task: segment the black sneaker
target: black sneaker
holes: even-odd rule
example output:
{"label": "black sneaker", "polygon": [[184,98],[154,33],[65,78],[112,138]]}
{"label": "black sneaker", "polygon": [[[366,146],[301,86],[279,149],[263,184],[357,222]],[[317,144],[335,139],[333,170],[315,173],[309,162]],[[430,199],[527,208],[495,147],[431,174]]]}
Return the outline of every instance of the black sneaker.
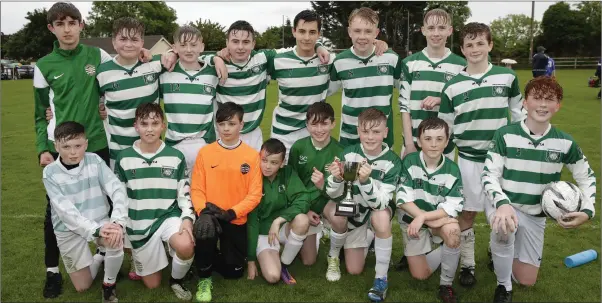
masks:
{"label": "black sneaker", "polygon": [[43,292],[43,296],[46,298],[55,298],[59,296],[62,292],[62,275],[59,273],[47,272],[46,275],[46,280]]}
{"label": "black sneaker", "polygon": [[492,255],[491,249],[489,246],[488,251],[488,259],[489,257],[488,267],[490,271],[494,272],[494,265]]}
{"label": "black sneaker", "polygon": [[507,303],[512,302],[512,291],[507,291],[504,285],[498,285],[495,291],[493,303]]}
{"label": "black sneaker", "polygon": [[457,301],[454,291],[452,287],[447,285],[440,285],[439,288],[439,297],[443,303],[456,303]]}
{"label": "black sneaker", "polygon": [[406,256],[404,255],[397,264],[394,265],[395,269],[398,271],[403,271],[407,269],[408,269],[408,261]]}
{"label": "black sneaker", "polygon": [[464,267],[466,268],[461,268],[461,271],[459,277],[460,284],[465,287],[472,287],[477,281],[474,274],[474,268]]}
{"label": "black sneaker", "polygon": [[116,296],[116,285],[115,283],[111,285],[107,285],[103,283],[102,287],[103,297],[103,303],[116,303],[118,302],[118,298]]}

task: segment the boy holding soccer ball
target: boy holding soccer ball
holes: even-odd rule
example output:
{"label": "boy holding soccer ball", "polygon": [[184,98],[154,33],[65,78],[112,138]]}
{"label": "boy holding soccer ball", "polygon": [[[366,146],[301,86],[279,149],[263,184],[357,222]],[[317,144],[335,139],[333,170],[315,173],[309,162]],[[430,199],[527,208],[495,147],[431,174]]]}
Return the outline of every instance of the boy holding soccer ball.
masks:
{"label": "boy holding soccer ball", "polygon": [[493,262],[498,283],[493,302],[512,302],[512,287],[511,276],[517,283],[530,286],[535,284],[542,256],[545,221],[540,202],[543,189],[551,182],[559,181],[564,164],[570,170],[583,195],[581,210],[565,214],[557,223],[565,228],[576,228],[593,217],[595,212],[594,204],[596,192],[596,182],[594,173],[582,151],[571,136],[557,129],[550,124],[551,117],[559,110],[563,94],[562,87],[551,77],[539,77],[530,81],[525,88],[525,99],[523,104],[528,114],[525,120],[500,128],[495,134],[490,144],[481,181],[490,202],[485,205],[487,219],[492,228],[490,239]]}

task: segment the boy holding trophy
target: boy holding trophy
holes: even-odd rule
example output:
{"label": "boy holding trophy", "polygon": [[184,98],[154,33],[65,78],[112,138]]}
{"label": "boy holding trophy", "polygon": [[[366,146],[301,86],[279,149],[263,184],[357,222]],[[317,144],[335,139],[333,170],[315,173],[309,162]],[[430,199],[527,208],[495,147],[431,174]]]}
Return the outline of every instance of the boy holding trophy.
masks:
{"label": "boy holding trophy", "polygon": [[[392,209],[390,205],[402,167],[401,159],[383,142],[388,132],[386,115],[378,109],[370,108],[359,114],[357,131],[360,139],[360,144],[349,146],[342,153],[341,160],[337,159],[328,167],[330,175],[327,180],[326,192],[331,198],[339,203],[329,202],[324,209],[324,214],[331,224],[330,243],[330,251],[328,257],[328,270],[326,276],[329,281],[336,281],[340,279],[339,256],[341,248],[345,247],[345,260],[347,271],[355,275],[362,273],[368,248],[374,233],[375,237],[376,273],[373,287],[367,292],[370,301],[379,302],[384,300],[388,286],[387,275],[392,249],[392,240],[391,227]],[[349,204],[346,197],[351,197],[353,202]]]}

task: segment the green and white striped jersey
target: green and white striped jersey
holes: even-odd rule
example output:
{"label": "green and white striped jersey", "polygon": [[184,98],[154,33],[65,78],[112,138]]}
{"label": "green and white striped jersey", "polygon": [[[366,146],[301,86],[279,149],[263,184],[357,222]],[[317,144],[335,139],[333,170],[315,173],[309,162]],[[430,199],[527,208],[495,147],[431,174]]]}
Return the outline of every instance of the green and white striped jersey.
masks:
{"label": "green and white striped jersey", "polygon": [[190,187],[186,173],[186,162],[183,154],[175,148],[162,144],[155,154],[143,154],[135,142],[132,147],[124,150],[118,155],[115,166],[115,172],[126,188],[129,201],[129,210],[126,231],[133,248],[136,249],[144,245],[167,218],[174,217],[188,218],[194,222],[195,216],[193,210],[189,191]]}
{"label": "green and white striped jersey", "polygon": [[127,68],[119,64],[116,57],[112,60],[102,64],[98,67],[97,78],[99,84],[101,96],[103,94],[108,117],[108,123],[107,130],[110,136],[109,147],[111,160],[116,159],[118,153],[122,150],[131,146],[140,137],[134,128],[135,112],[137,107],[144,103],[159,102],[159,86],[158,79],[162,69],[160,57],[156,56],[151,62],[143,63],[139,61],[132,67]]}
{"label": "green and white striped jersey", "polygon": [[[372,168],[371,174],[366,184],[362,184],[357,180],[353,182],[352,189],[353,198],[358,206],[359,217],[350,217],[348,220],[348,229],[352,230],[365,224],[369,219],[371,210],[383,210],[390,206],[397,186],[400,174],[403,168],[401,160],[397,154],[390,150],[386,143],[383,143],[383,150],[377,157],[365,155],[361,144],[352,145],[344,149],[340,157],[341,161],[352,161],[361,162],[365,158]],[[345,186],[345,182],[336,182],[331,174],[327,179],[326,188],[326,194],[336,201],[340,201],[345,198],[346,193]]]}
{"label": "green and white striped jersey", "polygon": [[399,100],[399,104],[400,112],[408,112],[411,116],[413,141],[417,143],[417,128],[422,121],[430,117],[436,117],[439,111],[439,105],[431,110],[421,108],[421,102],[428,97],[440,97],[444,84],[449,81],[463,69],[466,65],[466,60],[446,49],[446,53],[443,58],[429,58],[426,48],[421,51],[403,59]]}
{"label": "green and white striped jersey", "polygon": [[452,151],[455,145],[458,149],[459,156],[467,160],[484,163],[488,147],[495,131],[501,127],[508,124],[509,117],[508,110],[510,109],[512,122],[523,120],[525,115],[522,111],[522,97],[515,72],[507,68],[489,64],[487,71],[483,74],[469,76],[466,71],[462,71],[445,84],[443,89],[440,108],[438,116],[447,122],[451,131],[450,140],[445,153]]}
{"label": "green and white striped jersey", "polygon": [[550,125],[548,129],[543,136],[532,135],[525,122],[521,121],[501,128],[495,132],[494,138],[490,142],[481,181],[490,201],[496,208],[506,204],[510,204],[519,210],[527,214],[537,216],[544,216],[540,203],[542,191],[547,184],[561,180],[561,172],[564,165],[571,171],[572,175],[578,186],[584,194],[581,210],[591,218],[595,215],[596,183],[595,175],[581,149],[571,136]]}
{"label": "green and white striped jersey", "polygon": [[[463,208],[463,192],[461,175],[459,168],[455,162],[442,155],[439,165],[434,169],[428,169],[425,164],[423,152],[422,151],[409,154],[402,160],[404,168],[401,173],[396,195],[397,206],[409,202],[414,202],[418,208],[428,212],[443,209],[450,217],[457,217]],[[402,220],[407,223],[411,223],[413,218],[402,210],[403,215]]]}
{"label": "green and white striped jersey", "polygon": [[331,81],[341,81],[343,86],[340,136],[339,142],[344,146],[359,144],[359,137],[357,133],[358,117],[361,112],[368,108],[376,108],[384,112],[388,116],[387,125],[389,131],[385,143],[392,147],[394,141],[393,130],[392,97],[395,80],[399,79],[401,71],[401,60],[397,54],[390,50],[386,51],[383,55],[377,56],[373,53],[365,59],[357,56],[352,47],[338,54],[335,59],[331,71]]}
{"label": "green and white striped jersey", "polygon": [[243,122],[244,120],[244,126],[241,133],[246,134],[256,129],[260,124],[265,111],[266,99],[266,89],[268,82],[268,62],[275,57],[277,52],[274,50],[263,50],[259,51],[252,51],[248,62],[244,65],[240,66],[232,62],[226,62],[226,66],[228,70],[228,77],[224,85],[218,85],[216,97],[218,103],[233,102],[242,106],[244,111]]}
{"label": "green and white striped jersey", "polygon": [[275,56],[273,60],[273,64],[269,64],[271,68],[269,72],[272,79],[277,80],[279,89],[279,97],[278,104],[274,110],[274,114],[272,122],[272,134],[285,135],[306,127],[306,115],[307,109],[311,104],[326,100],[329,85],[330,69],[336,55],[331,54],[330,59],[328,64],[322,64],[317,54],[310,58],[303,59],[297,55],[296,46],[291,50],[280,53]]}
{"label": "green and white striped jersey", "polygon": [[165,141],[168,145],[172,146],[187,138],[203,138],[208,144],[215,141],[215,135],[213,119],[214,111],[214,103],[217,86],[219,81],[215,67],[203,62],[201,69],[197,71],[185,71],[178,61],[172,72],[166,72],[160,75],[159,79],[161,95],[163,99],[165,114],[167,119],[168,125],[165,137]]}

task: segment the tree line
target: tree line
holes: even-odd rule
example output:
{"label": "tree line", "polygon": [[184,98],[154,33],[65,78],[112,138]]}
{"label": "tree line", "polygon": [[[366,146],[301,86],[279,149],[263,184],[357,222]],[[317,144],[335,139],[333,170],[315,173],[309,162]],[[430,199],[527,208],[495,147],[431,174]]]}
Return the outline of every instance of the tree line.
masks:
{"label": "tree line", "polygon": [[[366,5],[379,12],[379,23],[380,33],[378,38],[387,42],[391,48],[403,56],[410,50],[415,52],[425,47],[426,43],[420,30],[424,13],[432,8],[443,8],[452,15],[454,31],[452,37],[448,38],[448,46],[456,53],[460,53],[459,33],[462,27],[471,16],[467,1],[381,1],[377,2],[363,1],[311,1],[311,6],[322,19],[322,35],[330,39],[337,48],[345,48],[351,45],[347,32],[348,17],[352,10]],[[534,20],[534,46],[544,45],[551,56],[601,56],[601,2],[583,2],[571,5],[563,1],[549,7],[545,12],[541,21]],[[82,35],[83,38],[102,37],[110,37],[113,21],[121,17],[138,17],[146,26],[146,35],[162,35],[170,41],[173,32],[178,27],[176,11],[164,2],[146,1],[94,1]],[[26,16],[28,22],[22,29],[11,35],[1,35],[1,57],[22,60],[36,60],[50,52],[55,36],[47,30],[46,9],[35,9]],[[494,20],[490,25],[493,35],[494,46],[491,56],[495,58],[509,58],[528,57],[530,42],[529,30],[531,21],[530,16],[512,14]],[[290,47],[296,44],[291,32],[292,28],[291,20],[286,20],[284,25],[268,27],[263,33],[256,32],[256,49]],[[225,46],[227,25],[201,18],[189,24],[198,28],[202,32],[206,51],[219,50]]]}

